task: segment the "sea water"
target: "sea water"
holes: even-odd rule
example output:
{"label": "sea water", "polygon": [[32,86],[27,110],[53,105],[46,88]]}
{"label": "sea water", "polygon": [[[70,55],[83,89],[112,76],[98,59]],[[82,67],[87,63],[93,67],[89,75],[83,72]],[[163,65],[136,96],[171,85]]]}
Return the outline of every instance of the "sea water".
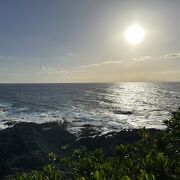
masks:
{"label": "sea water", "polygon": [[68,128],[71,132],[78,133],[83,126],[87,124],[97,128],[102,132],[115,131],[132,128],[141,128],[141,127],[162,129],[166,127],[162,122],[170,117],[172,111],[176,110],[180,105],[180,83],[129,83],[104,83],[60,84],[0,84],[0,129],[6,128],[17,122],[33,122],[40,123],[52,121],[57,121],[61,123],[67,120],[68,124]]}

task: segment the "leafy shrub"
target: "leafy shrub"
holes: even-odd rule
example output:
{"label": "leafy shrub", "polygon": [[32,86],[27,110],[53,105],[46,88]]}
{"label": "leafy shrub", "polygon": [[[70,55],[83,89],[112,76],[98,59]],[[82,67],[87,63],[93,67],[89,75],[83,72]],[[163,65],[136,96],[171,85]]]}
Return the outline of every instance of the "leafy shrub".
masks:
{"label": "leafy shrub", "polygon": [[63,179],[76,180],[128,180],[132,179],[145,180],[152,180],[159,179],[163,180],[168,179],[180,179],[180,109],[176,110],[178,111],[172,113],[172,117],[169,121],[165,121],[167,128],[163,132],[157,133],[153,136],[151,136],[148,130],[144,128],[139,131],[139,133],[142,138],[140,141],[127,145],[120,144],[114,147],[113,155],[109,156],[105,156],[102,149],[97,149],[93,152],[91,152],[82,147],[82,148],[76,150],[69,156],[59,158],[53,153],[48,154],[51,164],[45,166],[41,171],[33,171],[29,173],[24,173],[16,177],[17,180],[59,180]]}

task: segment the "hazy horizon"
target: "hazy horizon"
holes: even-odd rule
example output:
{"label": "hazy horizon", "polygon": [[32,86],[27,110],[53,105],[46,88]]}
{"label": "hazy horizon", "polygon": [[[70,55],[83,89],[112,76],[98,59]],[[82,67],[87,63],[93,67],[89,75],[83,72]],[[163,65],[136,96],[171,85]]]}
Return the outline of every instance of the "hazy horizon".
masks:
{"label": "hazy horizon", "polygon": [[13,84],[11,85],[18,84],[16,85],[20,84],[19,85],[23,84],[21,85],[26,84],[116,84],[131,83],[180,83],[180,81],[120,81],[118,82],[0,82],[0,85],[8,85],[9,83],[9,85]]}
{"label": "hazy horizon", "polygon": [[[1,24],[0,33],[0,84],[13,83],[109,83],[132,82],[180,82],[180,43],[178,35],[180,31],[180,1],[176,0],[171,1],[165,0],[155,0],[151,1],[141,0],[137,1],[123,0],[91,0],[59,0],[33,0],[29,1],[19,0],[14,1],[6,0],[2,0],[0,6],[0,20]],[[125,38],[125,32],[133,25],[139,25],[144,30],[144,35],[140,42],[136,44],[130,44]],[[130,37],[132,41],[135,37]]]}

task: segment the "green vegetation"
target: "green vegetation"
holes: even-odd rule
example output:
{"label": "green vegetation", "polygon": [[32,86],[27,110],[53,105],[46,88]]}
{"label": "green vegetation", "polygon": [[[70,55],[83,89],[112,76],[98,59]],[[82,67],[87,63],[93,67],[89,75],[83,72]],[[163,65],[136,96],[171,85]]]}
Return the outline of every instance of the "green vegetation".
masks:
{"label": "green vegetation", "polygon": [[162,180],[169,179],[180,179],[180,109],[176,110],[178,111],[172,113],[172,118],[168,121],[163,122],[167,125],[166,130],[155,134],[156,135],[151,136],[147,129],[144,128],[139,131],[140,136],[142,137],[140,141],[131,144],[125,145],[121,144],[116,146],[112,151],[112,154],[106,157],[102,149],[97,149],[93,152],[89,152],[83,147],[79,149],[74,151],[70,156],[61,158],[57,157],[54,153],[49,153],[50,164],[45,166],[41,171],[33,171],[29,173],[24,173],[16,177],[17,180],[62,180],[66,179],[79,180],[128,180],[132,179],[145,180],[153,180],[158,179]]}

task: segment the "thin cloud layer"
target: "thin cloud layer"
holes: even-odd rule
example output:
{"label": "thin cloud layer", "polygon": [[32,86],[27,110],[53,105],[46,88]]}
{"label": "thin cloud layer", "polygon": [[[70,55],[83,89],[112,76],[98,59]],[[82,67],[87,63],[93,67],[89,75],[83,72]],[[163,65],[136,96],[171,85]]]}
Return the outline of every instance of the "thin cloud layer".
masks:
{"label": "thin cloud layer", "polygon": [[77,56],[77,54],[75,53],[68,53],[67,56]]}
{"label": "thin cloud layer", "polygon": [[152,58],[151,56],[145,56],[141,57],[137,57],[132,60],[136,61],[143,61],[148,60]]}
{"label": "thin cloud layer", "polygon": [[70,71],[62,70],[58,70],[54,68],[43,66],[42,66],[38,67],[39,72],[38,70],[38,75],[53,75],[64,74],[68,74],[69,72]]}
{"label": "thin cloud layer", "polygon": [[39,68],[40,74],[56,74],[59,72],[54,68],[44,66],[40,66]]}
{"label": "thin cloud layer", "polygon": [[105,61],[101,64],[96,64],[82,65],[78,67],[83,68],[88,68],[97,67],[104,64],[119,64],[124,62],[122,61]]}
{"label": "thin cloud layer", "polygon": [[13,59],[15,57],[13,56],[0,56],[0,60]]}
{"label": "thin cloud layer", "polygon": [[121,61],[105,61],[104,64],[119,64],[124,62],[120,60]]}
{"label": "thin cloud layer", "polygon": [[81,65],[80,68],[87,68],[96,67],[100,65],[98,64],[91,64],[89,65]]}
{"label": "thin cloud layer", "polygon": [[167,54],[163,56],[160,57],[167,59],[171,59],[180,58],[180,52],[176,52],[178,53],[173,53]]}

